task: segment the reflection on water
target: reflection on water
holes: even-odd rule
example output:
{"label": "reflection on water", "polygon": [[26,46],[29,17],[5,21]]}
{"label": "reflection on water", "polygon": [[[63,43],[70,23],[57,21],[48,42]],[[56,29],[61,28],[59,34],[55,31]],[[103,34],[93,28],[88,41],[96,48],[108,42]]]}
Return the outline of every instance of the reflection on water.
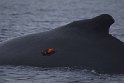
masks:
{"label": "reflection on water", "polygon": [[[16,37],[28,34],[46,31],[57,27],[68,23],[72,21],[77,20],[94,17],[95,16],[103,13],[107,13],[112,15],[115,19],[116,22],[113,24],[110,30],[110,34],[124,41],[124,27],[123,29],[124,23],[124,9],[123,11],[124,5],[123,6],[124,2],[123,0],[63,0],[14,0],[1,0],[0,3],[0,42]],[[6,66],[0,66],[0,83],[123,83],[124,81],[124,75],[109,75],[103,74],[105,75],[100,75],[90,71],[86,70],[79,69],[61,68],[44,68],[30,67],[26,67],[18,66],[20,67]]]}

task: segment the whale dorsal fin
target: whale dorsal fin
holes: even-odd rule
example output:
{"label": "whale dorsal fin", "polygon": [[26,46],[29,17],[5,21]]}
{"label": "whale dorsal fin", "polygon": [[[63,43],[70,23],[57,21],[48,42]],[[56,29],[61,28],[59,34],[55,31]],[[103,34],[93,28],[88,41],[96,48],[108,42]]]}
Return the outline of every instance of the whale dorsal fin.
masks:
{"label": "whale dorsal fin", "polygon": [[96,24],[98,27],[95,28],[95,30],[103,32],[108,34],[109,33],[109,29],[110,27],[115,21],[112,16],[111,16],[107,14],[103,14],[101,15],[96,17],[92,19],[92,22]]}
{"label": "whale dorsal fin", "polygon": [[109,33],[109,29],[110,27],[114,22],[114,20],[112,16],[108,14],[102,14],[100,15],[95,17],[91,19],[82,20],[76,21],[75,21],[69,24],[73,27],[79,27],[79,28],[84,30],[85,29],[86,30],[93,31],[101,33],[107,33],[108,34]]}

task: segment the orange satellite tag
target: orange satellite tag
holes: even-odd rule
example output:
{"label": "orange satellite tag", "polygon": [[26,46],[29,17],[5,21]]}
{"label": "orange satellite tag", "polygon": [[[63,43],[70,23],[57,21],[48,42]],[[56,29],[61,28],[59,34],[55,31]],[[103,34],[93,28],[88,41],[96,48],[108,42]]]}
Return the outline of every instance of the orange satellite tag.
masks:
{"label": "orange satellite tag", "polygon": [[42,50],[43,57],[44,56],[49,56],[55,53],[55,49],[53,48],[48,48],[44,50]]}

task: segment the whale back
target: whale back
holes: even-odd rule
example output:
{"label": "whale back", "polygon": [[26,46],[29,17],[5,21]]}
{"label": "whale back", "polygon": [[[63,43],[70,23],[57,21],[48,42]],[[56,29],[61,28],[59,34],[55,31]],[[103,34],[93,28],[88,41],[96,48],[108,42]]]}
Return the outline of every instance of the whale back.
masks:
{"label": "whale back", "polygon": [[[122,42],[111,35],[109,33],[109,29],[111,24],[114,23],[114,19],[110,15],[106,14],[101,15],[91,19],[82,20],[73,22],[58,28],[45,32],[33,34],[28,35],[16,38],[0,44],[0,64],[2,65],[6,64],[7,65],[26,65],[37,66],[48,67],[67,66],[82,66],[85,68],[95,69],[95,70],[108,72],[112,72],[116,73],[123,72],[124,68],[123,64],[124,54],[124,46],[123,42]],[[48,49],[49,48],[53,48],[55,49],[53,54],[49,56],[44,56],[42,53],[44,49]]]}

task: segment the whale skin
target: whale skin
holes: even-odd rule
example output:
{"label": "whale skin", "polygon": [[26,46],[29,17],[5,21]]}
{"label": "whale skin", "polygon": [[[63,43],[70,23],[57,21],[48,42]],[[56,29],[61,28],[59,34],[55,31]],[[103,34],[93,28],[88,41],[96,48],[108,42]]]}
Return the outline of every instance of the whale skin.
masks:
{"label": "whale skin", "polygon": [[[0,45],[0,65],[17,65],[15,66],[22,65],[34,66],[49,67],[73,67],[73,66],[96,70],[97,72],[104,73],[124,73],[124,43],[122,42],[118,39],[114,37],[110,34],[109,33],[110,26],[115,22],[112,16],[107,14],[102,14],[93,18],[89,19],[74,21],[66,25],[44,32],[26,35],[13,39],[3,42]],[[54,53],[52,53],[48,55],[45,49],[49,48],[54,48]],[[43,55],[44,49],[45,53]]]}

